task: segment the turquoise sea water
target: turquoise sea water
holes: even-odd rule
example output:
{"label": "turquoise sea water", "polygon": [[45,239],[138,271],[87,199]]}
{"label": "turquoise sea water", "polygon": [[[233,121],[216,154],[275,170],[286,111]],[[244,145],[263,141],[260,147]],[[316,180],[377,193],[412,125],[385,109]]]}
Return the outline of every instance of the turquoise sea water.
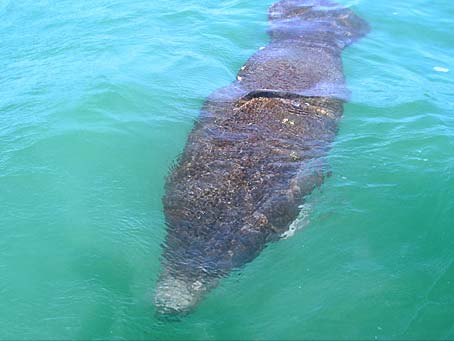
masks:
{"label": "turquoise sea water", "polygon": [[181,150],[204,99],[214,90],[230,83],[247,58],[267,42],[267,8],[273,1],[152,1],[134,0],[58,1],[4,0],[0,2],[0,326],[0,339],[431,339],[454,338],[454,39],[454,7],[450,0],[381,1],[363,0],[342,2],[369,21],[373,29],[367,37],[343,53],[345,71],[352,98],[346,106],[338,137],[328,158],[333,174],[311,197],[296,225],[304,228],[289,239],[270,245],[257,259],[222,282],[190,315],[177,322],[157,320],[151,298],[160,267],[159,259],[165,231],[161,200],[165,175]]}

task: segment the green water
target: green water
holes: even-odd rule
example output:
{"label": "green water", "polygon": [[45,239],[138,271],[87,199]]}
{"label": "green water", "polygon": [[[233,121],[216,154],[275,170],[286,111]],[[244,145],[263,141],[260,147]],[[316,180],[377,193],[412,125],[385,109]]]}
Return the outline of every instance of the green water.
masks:
{"label": "green water", "polygon": [[312,197],[297,225],[304,228],[289,239],[270,245],[257,259],[222,282],[191,314],[178,323],[157,320],[151,298],[159,271],[161,246],[165,233],[161,201],[164,179],[172,162],[182,150],[187,135],[206,95],[234,80],[237,71],[251,54],[266,43],[266,10],[273,0],[208,2],[191,0],[145,1],[0,0],[0,275],[0,339],[433,339],[454,338],[454,40],[454,8],[451,1],[342,1],[370,22],[373,32],[344,53],[345,74],[353,97],[346,107],[339,134],[328,159],[333,175]]}

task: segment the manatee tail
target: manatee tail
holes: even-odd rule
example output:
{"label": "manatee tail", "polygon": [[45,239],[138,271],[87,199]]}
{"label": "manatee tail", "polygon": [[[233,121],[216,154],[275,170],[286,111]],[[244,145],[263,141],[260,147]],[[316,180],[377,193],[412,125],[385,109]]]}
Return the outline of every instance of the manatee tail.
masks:
{"label": "manatee tail", "polygon": [[297,37],[304,39],[310,38],[312,34],[323,34],[325,39],[334,38],[338,45],[343,48],[353,43],[363,37],[370,31],[370,27],[368,23],[357,15],[350,9],[328,0],[282,0],[272,5],[269,11],[269,18],[272,24],[272,36],[275,29],[278,33],[278,39],[290,38],[294,39]]}

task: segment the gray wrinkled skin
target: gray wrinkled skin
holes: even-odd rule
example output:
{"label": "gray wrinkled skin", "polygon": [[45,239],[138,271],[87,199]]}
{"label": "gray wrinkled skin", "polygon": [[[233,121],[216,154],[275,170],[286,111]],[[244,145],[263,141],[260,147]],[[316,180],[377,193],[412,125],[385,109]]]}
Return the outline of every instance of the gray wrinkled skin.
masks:
{"label": "gray wrinkled skin", "polygon": [[350,10],[325,0],[282,0],[273,5],[269,12],[271,42],[252,56],[241,69],[235,82],[211,95],[202,108],[200,117],[189,136],[182,156],[167,179],[163,201],[168,233],[163,253],[163,270],[156,288],[155,301],[158,311],[165,314],[188,312],[225,275],[255,258],[269,241],[277,240],[297,216],[305,196],[322,183],[326,169],[323,160],[336,134],[338,121],[342,115],[343,103],[348,97],[342,68],[341,53],[344,48],[366,34],[369,29],[368,25]]}

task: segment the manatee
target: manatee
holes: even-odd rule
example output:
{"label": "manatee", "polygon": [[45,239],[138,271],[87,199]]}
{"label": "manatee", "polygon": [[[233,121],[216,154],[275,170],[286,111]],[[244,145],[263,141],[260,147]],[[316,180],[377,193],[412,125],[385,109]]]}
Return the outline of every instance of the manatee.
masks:
{"label": "manatee", "polygon": [[182,153],[166,180],[163,204],[167,230],[162,257],[162,271],[157,282],[154,300],[159,313],[166,315],[187,313],[225,276],[254,259],[269,242],[277,241],[297,217],[305,197],[323,182],[326,172],[324,159],[336,134],[344,103],[349,97],[342,68],[341,51],[369,32],[369,25],[349,9],[326,0],[281,0],[269,8],[269,44],[256,52],[240,70],[234,82],[210,95],[203,106]]}

